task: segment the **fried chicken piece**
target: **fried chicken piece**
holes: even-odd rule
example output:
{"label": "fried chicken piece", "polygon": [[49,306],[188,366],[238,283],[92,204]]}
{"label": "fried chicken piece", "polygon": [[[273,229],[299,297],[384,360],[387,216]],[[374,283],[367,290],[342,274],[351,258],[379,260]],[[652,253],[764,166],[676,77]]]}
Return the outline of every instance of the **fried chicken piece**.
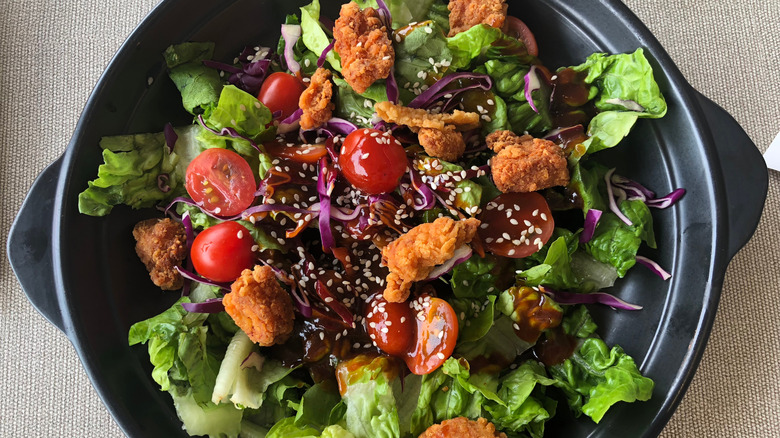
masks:
{"label": "fried chicken piece", "polygon": [[492,158],[490,164],[494,183],[501,192],[532,192],[551,187],[569,185],[569,175],[565,153],[561,148],[551,141],[534,138],[529,135],[518,136],[510,131],[496,131],[487,136],[486,140],[488,147],[498,153]]}
{"label": "fried chicken piece", "polygon": [[455,161],[464,153],[466,146],[462,133],[456,131],[454,126],[446,124],[445,129],[425,128],[421,128],[418,133],[418,141],[428,155],[439,158],[446,161]]}
{"label": "fried chicken piece", "polygon": [[382,249],[383,262],[391,272],[386,278],[387,284],[383,294],[385,299],[390,302],[404,302],[408,297],[413,283],[427,278],[435,266],[443,263],[453,257],[455,251],[462,246],[471,242],[481,221],[474,218],[457,221],[448,217],[442,217],[431,223],[422,224],[415,227]]}
{"label": "fried chicken piece", "polygon": [[294,317],[292,300],[286,291],[280,286],[272,269],[267,266],[256,265],[253,270],[245,269],[240,276],[231,286],[231,292],[225,295],[222,301],[226,311],[234,321],[249,337],[252,341],[262,346],[269,346],[282,343],[286,341],[293,329]]}
{"label": "fried chicken piece", "polygon": [[302,129],[307,130],[317,128],[327,122],[332,116],[332,112],[335,107],[331,100],[333,95],[333,86],[330,80],[332,75],[329,69],[322,68],[318,68],[310,79],[310,83],[301,95],[299,99],[299,106],[303,111],[300,120],[300,125]]}
{"label": "fried chicken piece", "polygon": [[139,222],[133,229],[133,235],[136,240],[136,252],[146,267],[154,284],[165,290],[175,290],[183,287],[183,279],[181,275],[174,267],[181,265],[186,255],[186,233],[183,225],[168,218],[164,219],[150,219]]}
{"label": "fried chicken piece", "polygon": [[508,7],[504,0],[450,0],[448,6],[450,13],[449,18],[450,30],[448,36],[451,37],[461,32],[469,30],[472,27],[479,24],[484,24],[496,28],[502,28],[506,19]]}
{"label": "fried chicken piece", "polygon": [[335,22],[333,33],[335,42],[334,50],[340,56],[342,68],[342,74],[347,83],[359,94],[364,93],[377,79],[384,79],[388,77],[394,64],[394,51],[391,40],[388,36],[388,30],[382,23],[378,13],[375,9],[368,7],[362,10],[356,3],[350,2],[342,6],[339,17]]}
{"label": "fried chicken piece", "polygon": [[413,132],[417,132],[421,128],[429,128],[445,130],[447,125],[452,125],[457,129],[461,131],[473,129],[479,127],[479,114],[471,112],[465,112],[460,110],[456,110],[452,113],[444,113],[434,114],[422,109],[405,107],[388,101],[384,101],[375,103],[375,109],[379,117],[386,122],[391,123],[408,126]]}
{"label": "fried chicken piece", "polygon": [[457,417],[431,426],[418,437],[421,438],[507,438],[504,433],[496,431],[495,425],[484,418],[479,418],[475,421],[464,417]]}

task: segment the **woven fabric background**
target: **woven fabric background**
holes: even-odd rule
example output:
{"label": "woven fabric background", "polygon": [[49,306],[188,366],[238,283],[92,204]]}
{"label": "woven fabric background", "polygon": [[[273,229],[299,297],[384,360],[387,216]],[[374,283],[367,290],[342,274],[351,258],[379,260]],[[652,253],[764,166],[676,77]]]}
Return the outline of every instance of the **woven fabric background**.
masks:
{"label": "woven fabric background", "polygon": [[[5,0],[0,3],[0,190],[0,242],[5,249],[9,227],[34,179],[44,167],[62,153],[94,84],[122,41],[155,5],[155,0],[120,1],[116,0]],[[780,268],[780,174],[772,172],[764,215],[753,239],[733,260],[727,272],[721,301],[710,340],[694,380],[662,437],[759,437],[780,436],[780,380],[776,376],[780,358]],[[656,35],[693,86],[731,113],[763,152],[780,129],[780,0],[747,0],[727,2],[720,0],[624,0]],[[0,437],[119,437],[123,435],[98,398],[67,338],[42,318],[27,301],[4,256],[0,261]]]}

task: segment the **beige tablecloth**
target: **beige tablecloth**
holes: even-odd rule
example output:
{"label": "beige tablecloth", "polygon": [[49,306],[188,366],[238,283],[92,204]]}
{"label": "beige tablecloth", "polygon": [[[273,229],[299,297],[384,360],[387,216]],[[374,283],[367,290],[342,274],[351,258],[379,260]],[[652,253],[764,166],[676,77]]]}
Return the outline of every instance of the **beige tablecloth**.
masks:
{"label": "beige tablecloth", "polygon": [[[155,0],[120,1],[116,0],[5,0],[0,3],[0,189],[0,242],[5,249],[9,227],[31,183],[41,170],[63,152],[90,91],[117,48],[155,4]],[[764,216],[752,241],[733,260],[727,272],[721,302],[708,347],[690,388],[662,437],[780,437],[780,379],[776,378],[780,361],[780,268],[780,174],[772,172]],[[726,109],[739,121],[762,152],[780,129],[780,0],[625,0],[661,41],[692,85]],[[33,310],[13,275],[6,257],[0,257],[0,437],[118,437],[123,435],[95,393],[66,337]]]}

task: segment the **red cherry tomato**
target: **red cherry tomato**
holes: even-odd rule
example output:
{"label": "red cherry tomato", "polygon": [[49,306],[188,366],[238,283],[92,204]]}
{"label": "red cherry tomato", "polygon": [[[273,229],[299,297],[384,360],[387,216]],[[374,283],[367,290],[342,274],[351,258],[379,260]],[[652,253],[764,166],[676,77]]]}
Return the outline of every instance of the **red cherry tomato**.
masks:
{"label": "red cherry tomato", "polygon": [[393,191],[398,185],[399,180],[406,171],[408,164],[405,151],[399,142],[388,133],[372,129],[359,129],[349,134],[346,138],[342,147],[339,159],[339,164],[343,174],[353,186],[369,194],[379,194]]}
{"label": "red cherry tomato", "polygon": [[503,28],[505,33],[522,41],[526,47],[529,54],[533,56],[538,56],[538,46],[534,35],[525,23],[516,17],[511,16],[507,16]]}
{"label": "red cherry tomato", "polygon": [[520,258],[528,256],[536,252],[549,240],[554,228],[554,221],[548,205],[543,196],[534,192],[529,193],[506,193],[500,195],[488,203],[480,216],[481,224],[478,233],[487,250],[497,255],[513,258]]}
{"label": "red cherry tomato", "polygon": [[185,187],[191,198],[203,209],[211,213],[222,216],[231,216],[239,214],[251,205],[254,200],[254,194],[256,190],[256,183],[251,169],[247,161],[238,154],[229,150],[216,148],[212,148],[204,151],[191,161],[187,169],[185,177]]}
{"label": "red cherry tomato", "polygon": [[324,143],[320,144],[309,144],[299,145],[281,141],[276,141],[264,144],[266,152],[272,156],[286,159],[297,162],[314,164],[318,162],[320,158],[327,154],[327,150]]}
{"label": "red cherry tomato", "polygon": [[403,359],[412,373],[420,375],[428,374],[440,367],[453,353],[458,335],[458,321],[456,313],[450,305],[442,299],[424,295],[410,302],[412,310],[415,315],[416,329],[416,336],[415,343]]}
{"label": "red cherry tomato", "polygon": [[281,111],[281,116],[280,120],[287,118],[299,108],[299,99],[302,93],[306,88],[301,80],[294,76],[283,72],[276,72],[269,75],[264,81],[257,98],[272,112]]}
{"label": "red cherry tomato", "polygon": [[247,229],[236,222],[227,221],[208,228],[197,235],[193,242],[190,255],[196,271],[202,276],[217,282],[229,282],[238,278],[243,270],[252,268],[255,261],[255,256],[252,251],[255,242]]}
{"label": "red cherry tomato", "polygon": [[414,334],[415,326],[413,314],[407,302],[393,303],[386,301],[380,294],[372,298],[369,304],[369,308],[366,318],[369,336],[381,350],[392,356],[403,356],[409,348]]}

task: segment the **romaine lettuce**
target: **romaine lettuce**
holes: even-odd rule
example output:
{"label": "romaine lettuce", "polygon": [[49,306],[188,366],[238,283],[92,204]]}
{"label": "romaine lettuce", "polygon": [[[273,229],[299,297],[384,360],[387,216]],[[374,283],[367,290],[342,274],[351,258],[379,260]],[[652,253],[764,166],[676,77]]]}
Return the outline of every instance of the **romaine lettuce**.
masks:
{"label": "romaine lettuce", "polygon": [[181,44],[169,46],[163,54],[168,70],[169,76],[181,94],[183,107],[191,114],[201,113],[208,107],[217,102],[223,83],[217,70],[203,65],[202,61],[212,59],[215,43],[207,42],[187,42]]}

